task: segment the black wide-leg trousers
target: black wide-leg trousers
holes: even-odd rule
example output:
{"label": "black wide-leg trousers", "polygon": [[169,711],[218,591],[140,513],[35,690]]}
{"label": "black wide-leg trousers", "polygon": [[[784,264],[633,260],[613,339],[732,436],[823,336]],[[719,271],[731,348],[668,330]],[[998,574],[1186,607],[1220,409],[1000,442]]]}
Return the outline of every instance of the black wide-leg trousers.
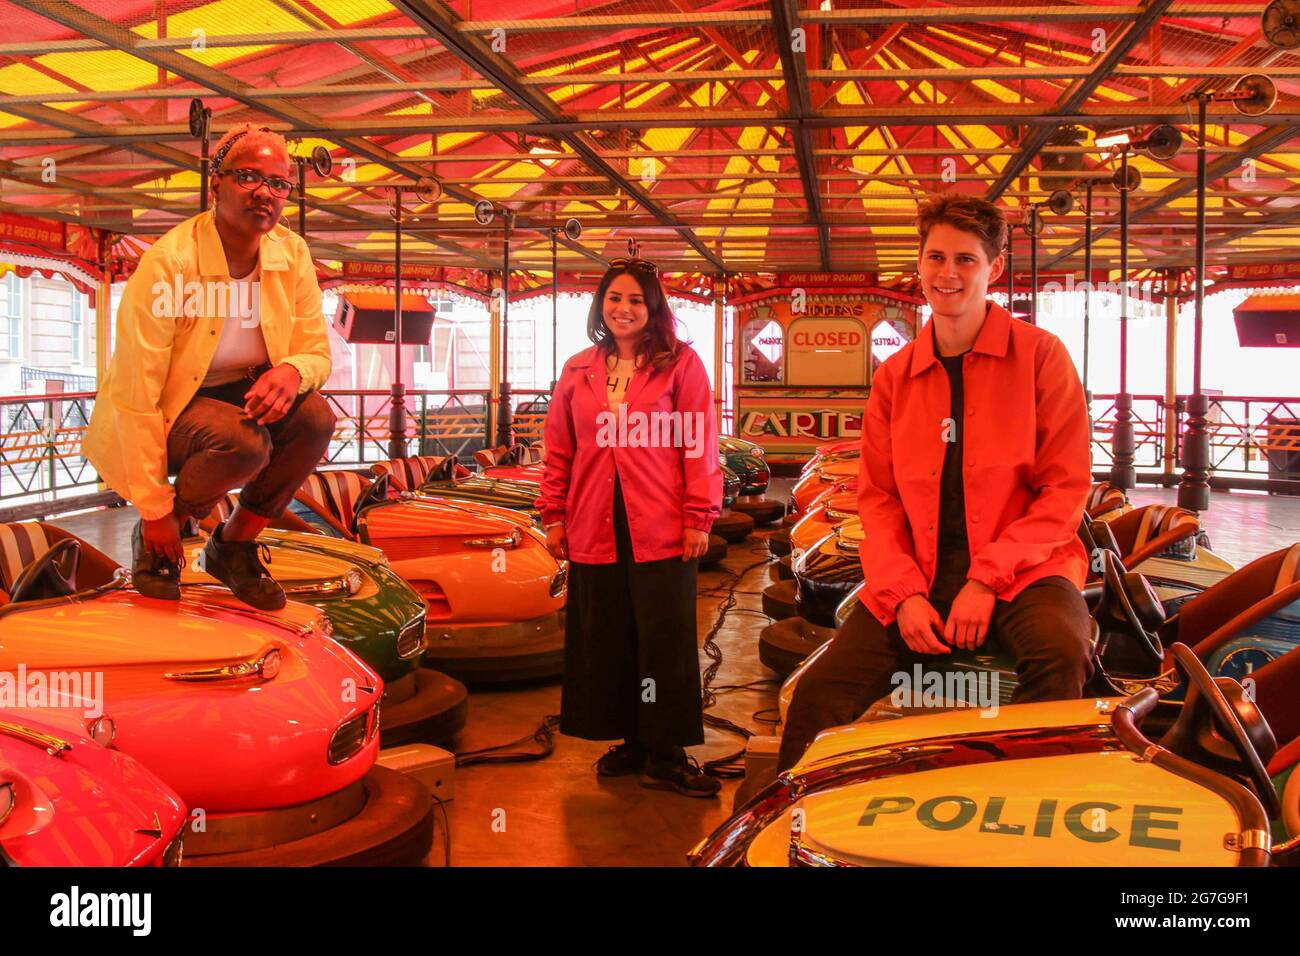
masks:
{"label": "black wide-leg trousers", "polygon": [[570,563],[566,619],[565,653],[560,732],[592,740],[635,739],[654,749],[704,743],[696,616],[696,584],[698,560],[683,562],[680,557],[635,563],[621,485],[616,479],[612,514],[618,558],[614,564]]}

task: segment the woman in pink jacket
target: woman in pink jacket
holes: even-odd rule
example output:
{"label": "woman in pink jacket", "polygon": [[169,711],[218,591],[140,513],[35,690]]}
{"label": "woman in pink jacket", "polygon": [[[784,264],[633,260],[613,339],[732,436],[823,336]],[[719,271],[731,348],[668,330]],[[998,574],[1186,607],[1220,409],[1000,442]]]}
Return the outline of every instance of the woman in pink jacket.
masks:
{"label": "woman in pink jacket", "polygon": [[701,358],[675,336],[674,321],[654,264],[636,258],[615,260],[600,282],[587,322],[593,346],[568,359],[554,390],[545,427],[545,471],[538,505],[553,555],[570,561],[561,732],[591,740],[623,739],[595,764],[602,777],[639,773],[642,786],[709,798],[719,791],[719,781],[703,774],[682,748],[704,742],[696,622],[696,572],[712,523],[720,512],[721,482],[711,388]]}

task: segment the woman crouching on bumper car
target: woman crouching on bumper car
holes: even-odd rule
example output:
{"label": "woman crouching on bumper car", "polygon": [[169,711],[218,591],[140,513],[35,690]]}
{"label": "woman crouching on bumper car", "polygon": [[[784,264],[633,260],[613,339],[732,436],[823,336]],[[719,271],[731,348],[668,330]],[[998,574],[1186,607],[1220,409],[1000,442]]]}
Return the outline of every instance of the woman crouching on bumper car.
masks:
{"label": "woman crouching on bumper car", "polygon": [[538,504],[551,553],[570,562],[560,731],[589,740],[623,739],[595,764],[601,777],[639,773],[642,786],[706,798],[718,793],[720,782],[703,774],[683,748],[704,743],[696,623],[696,576],[722,492],[712,394],[701,358],[675,335],[675,322],[654,265],[640,258],[615,259],[599,285],[588,320],[588,335],[595,344],[566,361],[551,400],[545,428],[545,470]]}
{"label": "woman crouching on bumper car", "polygon": [[1092,673],[1089,614],[1081,593],[1088,562],[1077,532],[1091,480],[1089,426],[1084,394],[1072,360],[1060,340],[986,300],[988,285],[1002,274],[1008,231],[1001,209],[981,199],[951,194],[931,197],[920,208],[918,273],[933,316],[914,341],[889,358],[875,373],[863,421],[858,506],[868,542],[859,550],[865,575],[864,600],[800,681],[793,696],[778,759],[778,770],[791,768],[821,730],[855,721],[867,707],[897,687],[896,676],[957,651],[974,651],[993,635],[1016,660],[1018,681],[1013,703],[1078,698]]}

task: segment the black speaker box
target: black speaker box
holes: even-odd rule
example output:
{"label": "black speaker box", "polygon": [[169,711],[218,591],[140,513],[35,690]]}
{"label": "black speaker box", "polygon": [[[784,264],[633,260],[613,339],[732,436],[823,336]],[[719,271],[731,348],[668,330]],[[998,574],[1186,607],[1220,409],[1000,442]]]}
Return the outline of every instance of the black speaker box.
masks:
{"label": "black speaker box", "polygon": [[[395,339],[395,311],[396,299],[393,290],[349,291],[340,296],[335,326],[344,339],[351,344],[392,344]],[[423,295],[404,292],[402,296],[402,344],[425,345],[430,343],[434,309]]]}

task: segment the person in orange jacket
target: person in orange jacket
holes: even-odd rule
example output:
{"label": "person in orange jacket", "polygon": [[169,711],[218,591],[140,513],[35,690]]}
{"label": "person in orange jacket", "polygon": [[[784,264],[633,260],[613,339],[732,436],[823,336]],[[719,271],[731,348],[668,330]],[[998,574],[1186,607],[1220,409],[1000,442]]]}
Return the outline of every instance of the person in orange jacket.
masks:
{"label": "person in orange jacket", "polygon": [[114,351],[84,440],[84,453],[104,482],[137,507],[141,518],[133,533],[133,584],[145,597],[179,600],[183,527],[208,516],[225,493],[242,488],[234,514],[215,529],[200,555],[205,570],[253,607],[275,610],[286,605],[285,593],[260,560],[255,537],[282,512],[322,457],[334,432],[335,416],[318,390],[330,376],[331,354],[315,270],[306,242],[279,221],[292,185],[287,145],[278,133],[243,122],[232,127],[217,144],[210,164],[215,206],[173,227],[149,248],[128,282],[117,313]]}
{"label": "person in orange jacket", "polygon": [[640,773],[640,785],[703,798],[717,794],[720,781],[702,773],[683,748],[704,742],[696,622],[696,572],[713,522],[720,512],[721,478],[712,394],[700,356],[675,336],[674,319],[654,265],[644,259],[615,260],[599,284],[588,319],[588,336],[596,344],[566,361],[550,402],[545,428],[544,476],[537,502],[552,555],[570,561],[560,731],[589,740],[624,739],[596,762],[601,777]]}
{"label": "person in orange jacket", "polygon": [[946,193],[925,199],[919,211],[919,277],[933,316],[914,341],[889,358],[875,373],[862,427],[859,506],[866,537],[860,551],[865,578],[862,604],[849,616],[824,653],[800,676],[789,708],[777,766],[792,767],[820,730],[856,720],[865,708],[912,678],[914,667],[961,650],[976,650],[992,635],[1017,661],[1016,703],[1079,697],[1092,672],[1090,618],[1082,593],[1088,562],[1077,532],[1091,479],[1089,424],[1083,388],[1066,348],[1056,337],[987,300],[988,286],[1002,274],[1008,230],[1002,211],[980,198]]}

